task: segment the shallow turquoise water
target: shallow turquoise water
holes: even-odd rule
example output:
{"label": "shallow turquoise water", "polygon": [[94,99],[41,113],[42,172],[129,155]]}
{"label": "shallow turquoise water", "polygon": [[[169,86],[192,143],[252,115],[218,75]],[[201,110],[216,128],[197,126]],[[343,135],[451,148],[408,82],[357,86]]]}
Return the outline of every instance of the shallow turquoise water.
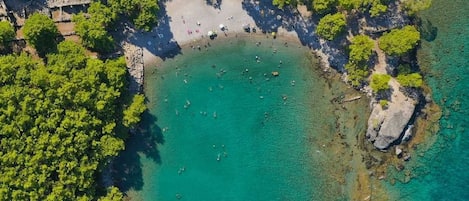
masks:
{"label": "shallow turquoise water", "polygon": [[[219,200],[235,201],[308,200],[345,200],[349,192],[330,175],[325,172],[334,172],[334,167],[329,164],[338,159],[331,160],[327,145],[339,131],[351,138],[364,130],[365,119],[357,116],[367,110],[365,103],[346,113],[346,119],[353,121],[354,128],[339,125],[341,120],[335,112],[336,108],[331,102],[332,98],[346,93],[346,86],[339,81],[327,83],[325,79],[320,77],[317,63],[307,49],[293,44],[285,46],[283,41],[261,38],[255,39],[262,43],[258,48],[252,39],[234,38],[213,42],[208,49],[197,50],[185,49],[182,55],[164,62],[163,66],[147,73],[145,90],[148,100],[149,112],[144,118],[142,134],[129,140],[126,151],[116,161],[116,165],[119,187],[135,200],[184,200],[204,201]],[[272,75],[273,70],[281,74],[277,77]],[[340,169],[343,164],[336,163]],[[256,56],[260,58],[257,63]]]}
{"label": "shallow turquoise water", "polygon": [[388,186],[395,200],[469,200],[469,128],[469,43],[469,1],[465,0],[448,1],[444,0],[433,0],[433,7],[422,14],[427,30],[437,31],[436,36],[431,34],[423,35],[428,39],[423,41],[420,58],[422,65],[428,72],[425,78],[432,88],[435,101],[442,107],[443,116],[440,122],[441,131],[437,134],[435,144],[427,151],[423,153],[424,157],[416,157],[410,168],[417,177],[407,184],[398,183],[394,186]]}

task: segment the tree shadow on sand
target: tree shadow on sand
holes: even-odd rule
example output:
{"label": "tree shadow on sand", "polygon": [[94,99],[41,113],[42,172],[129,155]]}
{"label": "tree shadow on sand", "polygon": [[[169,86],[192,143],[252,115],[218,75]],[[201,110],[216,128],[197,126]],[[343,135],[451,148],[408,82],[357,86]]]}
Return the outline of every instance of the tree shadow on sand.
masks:
{"label": "tree shadow on sand", "polygon": [[158,145],[164,145],[164,139],[162,129],[155,123],[158,119],[147,111],[142,116],[142,120],[140,129],[130,136],[126,141],[125,150],[120,153],[118,157],[114,160],[112,173],[114,181],[121,191],[125,192],[129,190],[141,190],[143,186],[143,182],[142,165],[140,161],[142,155],[143,155],[158,164],[162,163],[158,149]]}
{"label": "tree shadow on sand", "polygon": [[215,9],[219,9],[220,11],[221,7],[222,0],[205,0],[207,5],[214,7]]}
{"label": "tree shadow on sand", "polygon": [[167,13],[165,5],[164,4],[169,0],[163,0],[158,2],[160,9],[157,15],[158,25],[149,32],[137,31],[132,31],[127,24],[122,32],[127,36],[125,40],[133,44],[146,49],[152,54],[159,57],[164,60],[169,58],[173,58],[177,55],[181,54],[181,48],[174,38],[170,25],[171,17]]}
{"label": "tree shadow on sand", "polygon": [[264,32],[277,32],[280,27],[288,31],[295,31],[302,45],[306,46],[314,50],[320,50],[330,56],[328,60],[331,67],[332,67],[339,71],[343,71],[344,66],[348,60],[345,52],[341,50],[347,41],[344,33],[333,41],[321,40],[315,33],[316,26],[321,16],[313,16],[310,18],[303,18],[297,9],[290,6],[284,7],[282,10],[272,5],[272,0],[262,0],[255,2],[251,0],[243,0],[242,5],[243,9],[253,18],[257,26]]}

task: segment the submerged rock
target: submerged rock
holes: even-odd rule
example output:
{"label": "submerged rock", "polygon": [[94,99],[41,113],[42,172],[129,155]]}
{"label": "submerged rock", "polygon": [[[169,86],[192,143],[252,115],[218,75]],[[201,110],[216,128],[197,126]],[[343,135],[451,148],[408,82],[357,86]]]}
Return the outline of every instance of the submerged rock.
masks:
{"label": "submerged rock", "polygon": [[368,121],[368,127],[366,135],[367,139],[372,142],[374,146],[378,149],[382,150],[386,149],[394,142],[399,138],[407,125],[413,114],[416,107],[413,100],[409,99],[405,99],[400,101],[396,101],[388,105],[388,110],[383,110],[380,104],[374,104],[373,107],[372,112]]}

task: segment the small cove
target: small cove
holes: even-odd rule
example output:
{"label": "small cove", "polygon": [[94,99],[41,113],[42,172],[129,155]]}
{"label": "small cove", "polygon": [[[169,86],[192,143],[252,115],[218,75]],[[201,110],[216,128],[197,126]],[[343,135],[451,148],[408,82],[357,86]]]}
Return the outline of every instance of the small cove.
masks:
{"label": "small cove", "polygon": [[[116,161],[116,177],[120,186],[134,200],[220,200],[323,200],[346,200],[350,192],[347,188],[345,175],[354,171],[347,168],[347,157],[344,153],[346,145],[355,143],[357,136],[363,133],[368,112],[366,98],[343,106],[337,103],[338,98],[355,95],[355,91],[337,79],[327,80],[319,75],[327,74],[320,69],[318,62],[308,49],[294,42],[257,37],[253,38],[239,37],[214,41],[209,44],[200,44],[201,50],[185,48],[180,56],[165,61],[161,66],[147,70],[145,92],[148,99],[149,112],[144,115],[141,134],[130,139],[126,150]],[[279,76],[274,76],[271,72],[279,72]]]}

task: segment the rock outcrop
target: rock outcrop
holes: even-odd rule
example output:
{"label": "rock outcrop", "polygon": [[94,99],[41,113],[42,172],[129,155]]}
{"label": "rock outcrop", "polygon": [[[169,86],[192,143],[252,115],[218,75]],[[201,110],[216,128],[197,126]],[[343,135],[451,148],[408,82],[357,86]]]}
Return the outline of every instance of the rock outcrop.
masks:
{"label": "rock outcrop", "polygon": [[372,108],[372,112],[368,121],[368,127],[366,135],[367,139],[372,142],[374,146],[378,149],[382,150],[386,149],[394,142],[399,139],[401,135],[406,127],[414,112],[415,108],[415,102],[411,99],[403,99],[398,98],[389,104],[387,109],[384,111],[380,104],[374,104]]}

